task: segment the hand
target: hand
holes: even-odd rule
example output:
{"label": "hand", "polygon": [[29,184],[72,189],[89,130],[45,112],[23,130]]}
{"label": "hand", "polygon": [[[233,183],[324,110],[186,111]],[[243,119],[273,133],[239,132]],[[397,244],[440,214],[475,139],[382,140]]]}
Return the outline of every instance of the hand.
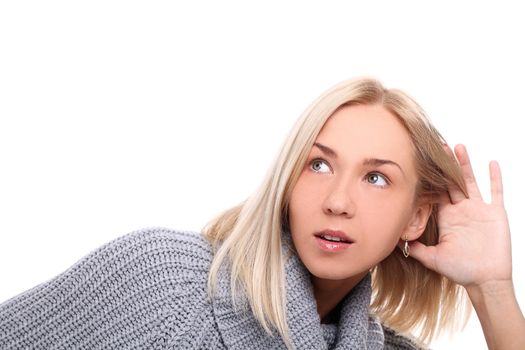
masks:
{"label": "hand", "polygon": [[512,281],[510,232],[506,212],[504,208],[502,178],[498,163],[494,161],[490,163],[491,194],[492,200],[490,204],[484,202],[475,179],[466,148],[462,145],[457,145],[454,150],[467,185],[468,198],[456,187],[450,188],[448,195],[444,195],[439,199],[438,224],[440,234],[439,243],[435,246],[426,246],[418,241],[410,243],[410,254],[429,268],[466,287],[477,287],[494,282],[508,282]]}

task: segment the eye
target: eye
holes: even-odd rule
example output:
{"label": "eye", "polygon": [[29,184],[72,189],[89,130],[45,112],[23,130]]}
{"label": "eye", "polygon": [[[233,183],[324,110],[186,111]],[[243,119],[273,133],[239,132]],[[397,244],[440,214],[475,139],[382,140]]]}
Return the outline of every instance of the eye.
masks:
{"label": "eye", "polygon": [[379,173],[373,172],[375,173],[370,173],[366,175],[366,180],[367,182],[377,186],[383,188],[389,185],[389,183],[385,176]]}
{"label": "eye", "polygon": [[331,171],[331,170],[327,162],[321,159],[314,159],[310,164],[310,168],[315,172],[322,173],[326,173]]}

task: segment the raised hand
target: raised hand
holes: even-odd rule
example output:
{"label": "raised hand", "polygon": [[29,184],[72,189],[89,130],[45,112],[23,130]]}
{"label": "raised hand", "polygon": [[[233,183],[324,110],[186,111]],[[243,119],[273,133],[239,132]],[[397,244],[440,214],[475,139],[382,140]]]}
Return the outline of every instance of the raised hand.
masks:
{"label": "raised hand", "polygon": [[511,250],[509,225],[503,201],[503,190],[501,173],[498,163],[494,161],[490,163],[491,194],[492,199],[490,203],[484,203],[475,178],[466,149],[462,144],[455,147],[455,153],[460,165],[467,186],[468,198],[456,187],[449,188],[449,195],[443,195],[439,202],[438,224],[440,234],[439,245],[428,247],[418,242],[412,242],[410,248],[411,255],[422,262],[425,266],[446,276],[459,284],[466,286],[481,285],[489,281],[510,281],[512,277],[511,264]]}
{"label": "raised hand", "polygon": [[480,320],[489,349],[525,349],[525,320],[515,297],[512,279],[510,233],[507,216],[504,208],[502,179],[498,162],[490,162],[491,203],[484,203],[474,176],[466,148],[459,144],[455,149],[455,154],[459,162],[466,184],[467,196],[456,187],[449,188],[449,193],[440,198],[438,213],[438,224],[440,236],[438,244],[434,246],[426,246],[418,242],[411,242],[411,255],[429,268],[464,286]]}

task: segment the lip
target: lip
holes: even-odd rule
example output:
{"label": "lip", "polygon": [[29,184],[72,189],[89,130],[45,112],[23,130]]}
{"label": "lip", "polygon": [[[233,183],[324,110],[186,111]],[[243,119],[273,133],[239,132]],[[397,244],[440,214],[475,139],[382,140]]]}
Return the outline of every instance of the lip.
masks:
{"label": "lip", "polygon": [[[349,236],[342,231],[334,230],[327,229],[322,231],[317,232],[314,234],[316,242],[321,249],[328,252],[336,252],[344,250],[350,247],[354,242]],[[323,235],[328,235],[342,239],[343,241],[339,242],[333,241],[329,241],[320,237]]]}
{"label": "lip", "polygon": [[345,232],[337,230],[326,229],[313,234],[317,237],[319,237],[323,235],[328,235],[339,238],[344,241],[347,242],[352,243],[354,242]]}

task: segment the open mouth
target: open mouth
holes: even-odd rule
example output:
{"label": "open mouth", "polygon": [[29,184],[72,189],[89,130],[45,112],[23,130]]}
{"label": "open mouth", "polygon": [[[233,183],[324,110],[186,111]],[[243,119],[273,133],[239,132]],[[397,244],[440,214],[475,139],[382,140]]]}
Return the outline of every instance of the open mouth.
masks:
{"label": "open mouth", "polygon": [[348,240],[340,237],[327,234],[319,234],[315,236],[317,237],[328,242],[341,243],[354,243],[350,240]]}
{"label": "open mouth", "polygon": [[333,253],[345,250],[353,246],[354,242],[347,237],[344,233],[340,232],[329,232],[331,233],[323,232],[319,233],[315,235],[318,247],[327,252]]}

